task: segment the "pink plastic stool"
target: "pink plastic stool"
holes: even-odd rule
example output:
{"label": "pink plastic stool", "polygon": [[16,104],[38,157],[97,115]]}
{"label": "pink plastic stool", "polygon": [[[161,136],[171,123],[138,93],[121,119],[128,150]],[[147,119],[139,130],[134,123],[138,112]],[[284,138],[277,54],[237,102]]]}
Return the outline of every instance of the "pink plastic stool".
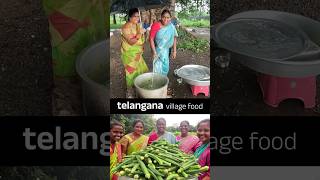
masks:
{"label": "pink plastic stool", "polygon": [[313,108],[316,103],[316,77],[314,76],[310,77],[296,78],[278,77],[264,74],[260,74],[258,77],[258,82],[261,88],[263,95],[265,103],[273,107],[278,107],[279,103],[284,100],[291,98],[296,99],[300,99],[304,104],[304,108]]}
{"label": "pink plastic stool", "polygon": [[196,96],[201,93],[202,93],[206,96],[209,96],[210,86],[191,86],[192,93],[195,97]]}

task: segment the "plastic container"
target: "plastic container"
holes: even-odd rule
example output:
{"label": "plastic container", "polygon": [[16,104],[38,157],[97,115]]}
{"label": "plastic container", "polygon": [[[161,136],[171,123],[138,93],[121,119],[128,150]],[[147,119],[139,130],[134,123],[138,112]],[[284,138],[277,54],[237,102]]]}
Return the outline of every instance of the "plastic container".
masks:
{"label": "plastic container", "polygon": [[215,63],[218,67],[223,68],[227,68],[229,66],[230,62],[230,56],[229,54],[227,55],[220,55],[215,58]]}
{"label": "plastic container", "polygon": [[109,111],[109,104],[108,106],[109,98],[109,93],[108,89],[109,84],[108,79],[109,70],[107,64],[107,60],[109,48],[109,44],[106,39],[102,41],[97,43],[91,46],[86,49],[79,55],[77,60],[76,67],[77,72],[81,79],[82,89],[83,103],[84,115],[91,115],[106,116]]}

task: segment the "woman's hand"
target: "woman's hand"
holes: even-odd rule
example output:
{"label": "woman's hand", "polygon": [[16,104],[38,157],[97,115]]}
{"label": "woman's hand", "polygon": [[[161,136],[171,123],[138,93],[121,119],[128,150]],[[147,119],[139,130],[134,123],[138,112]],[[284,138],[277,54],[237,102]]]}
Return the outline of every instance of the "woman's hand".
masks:
{"label": "woman's hand", "polygon": [[142,37],[142,33],[141,35],[140,33],[136,35],[136,39],[138,40]]}
{"label": "woman's hand", "polygon": [[130,38],[127,42],[131,45],[132,45],[136,44],[138,40],[135,38],[131,39]]}
{"label": "woman's hand", "polygon": [[177,41],[177,37],[174,37],[173,49],[172,58],[173,59],[177,58],[176,57]]}
{"label": "woman's hand", "polygon": [[210,180],[210,176],[206,176],[201,180]]}
{"label": "woman's hand", "polygon": [[177,58],[176,57],[176,51],[173,51],[171,57],[173,59]]}
{"label": "woman's hand", "polygon": [[147,31],[143,28],[140,28],[140,32],[138,33],[143,34]]}
{"label": "woman's hand", "polygon": [[154,51],[153,50],[152,55],[153,60],[156,60],[158,56],[156,52]]}

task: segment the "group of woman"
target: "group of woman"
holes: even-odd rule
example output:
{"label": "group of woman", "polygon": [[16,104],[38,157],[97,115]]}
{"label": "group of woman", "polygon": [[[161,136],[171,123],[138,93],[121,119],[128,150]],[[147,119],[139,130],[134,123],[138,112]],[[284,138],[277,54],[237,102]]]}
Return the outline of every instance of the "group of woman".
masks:
{"label": "group of woman", "polygon": [[[121,57],[125,70],[126,76],[127,92],[126,97],[130,98],[134,97],[134,88],[133,90],[134,79],[139,75],[148,71],[149,71],[148,67],[145,62],[143,56],[144,51],[145,35],[145,30],[140,23],[140,14],[138,9],[134,8],[129,10],[128,17],[129,17],[128,21],[122,26],[121,31]],[[169,54],[171,54],[172,59],[176,59],[176,45],[177,41],[176,37],[178,36],[177,31],[175,27],[171,22],[171,14],[169,10],[163,10],[161,14],[161,20],[157,21],[152,24],[149,37],[150,47],[152,52],[153,66],[153,72],[162,74],[163,75],[167,75],[169,71]],[[168,53],[171,48],[172,52]]]}
{"label": "group of woman", "polygon": [[[181,135],[176,136],[171,133],[166,131],[166,120],[163,118],[161,118],[156,121],[156,126],[157,130],[153,132],[148,136],[143,135],[144,128],[144,124],[142,120],[138,120],[134,121],[133,126],[134,131],[133,132],[123,136],[124,132],[124,128],[122,124],[116,120],[111,123],[110,137],[111,141],[110,158],[111,163],[110,164],[111,168],[115,167],[117,163],[120,163],[125,155],[130,155],[131,153],[139,151],[145,148],[154,141],[161,139],[165,139],[170,143],[174,144],[178,143],[180,150],[186,153],[190,154],[194,154],[198,159],[198,163],[202,166],[210,166],[210,149],[209,145],[210,139],[210,120],[206,119],[199,122],[197,126],[197,136],[189,134],[190,125],[188,121],[181,121],[180,126]],[[210,179],[210,169],[206,172],[201,174],[198,179],[201,180],[206,180]],[[113,174],[110,174],[112,180],[117,180],[117,176]]]}

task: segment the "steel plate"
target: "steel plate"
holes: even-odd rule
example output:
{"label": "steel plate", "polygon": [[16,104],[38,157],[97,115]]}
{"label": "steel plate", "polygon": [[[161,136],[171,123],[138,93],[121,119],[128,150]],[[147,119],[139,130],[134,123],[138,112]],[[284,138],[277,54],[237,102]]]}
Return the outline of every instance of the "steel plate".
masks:
{"label": "steel plate", "polygon": [[225,48],[230,49],[235,52],[239,52],[246,55],[263,59],[276,60],[282,60],[289,57],[296,55],[302,52],[309,47],[306,42],[308,38],[303,32],[298,29],[287,24],[272,20],[264,19],[232,19],[234,20],[229,20],[223,23],[218,26],[215,32],[215,36],[217,39],[218,43],[225,47]]}
{"label": "steel plate", "polygon": [[176,70],[175,69],[175,74],[180,77],[184,79],[192,80],[197,81],[205,81],[210,80],[210,69],[207,67],[199,65],[185,65],[180,68]]}

